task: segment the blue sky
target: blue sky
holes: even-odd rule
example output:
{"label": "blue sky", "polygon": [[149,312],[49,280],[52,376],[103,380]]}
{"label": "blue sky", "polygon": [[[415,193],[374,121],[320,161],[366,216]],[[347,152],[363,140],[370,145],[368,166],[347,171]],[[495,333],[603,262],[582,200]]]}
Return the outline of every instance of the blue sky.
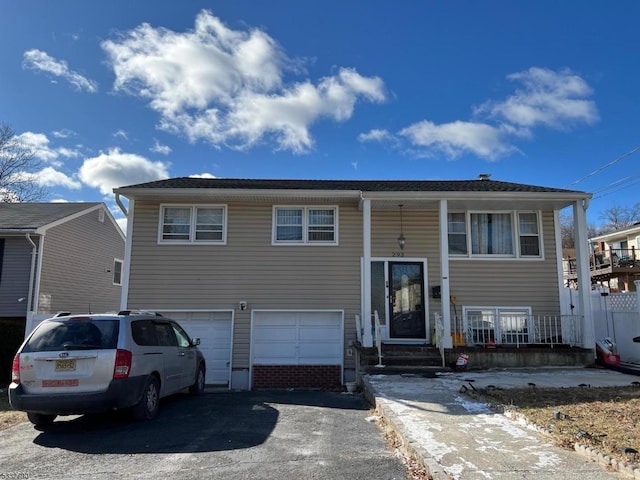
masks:
{"label": "blue sky", "polygon": [[122,215],[113,202],[112,187],[164,178],[194,175],[241,178],[382,179],[473,179],[480,173],[492,173],[492,179],[594,192],[588,215],[589,223],[599,225],[601,211],[614,205],[630,206],[640,201],[640,152],[626,155],[640,145],[638,110],[640,103],[640,37],[637,32],[640,3],[634,0],[573,2],[541,1],[324,1],[320,2],[221,0],[215,2],[35,0],[21,2],[0,2],[0,120],[36,150],[42,164],[36,180],[49,189],[49,201],[105,201],[119,219]]}

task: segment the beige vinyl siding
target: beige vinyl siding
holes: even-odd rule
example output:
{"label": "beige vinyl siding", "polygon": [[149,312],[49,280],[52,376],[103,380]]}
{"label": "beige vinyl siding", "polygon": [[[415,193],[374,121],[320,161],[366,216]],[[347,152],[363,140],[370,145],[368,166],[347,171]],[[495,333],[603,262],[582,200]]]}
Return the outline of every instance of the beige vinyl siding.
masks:
{"label": "beige vinyl siding", "polygon": [[[0,281],[0,316],[5,317],[25,317],[28,303],[27,299],[29,287],[29,276],[31,267],[32,247],[25,237],[8,237],[5,240]],[[25,299],[21,302],[17,301],[21,298]],[[37,244],[37,237],[33,240]]]}
{"label": "beige vinyl siding", "polygon": [[[132,237],[131,269],[128,308],[183,309],[235,309],[233,368],[249,368],[250,318],[252,309],[343,309],[345,313],[345,345],[355,338],[354,318],[360,309],[360,260],[362,249],[362,212],[353,204],[338,205],[339,246],[291,245],[272,245],[272,219],[273,205],[269,203],[228,203],[227,245],[159,245],[157,241],[159,224],[159,203],[151,203],[138,200],[135,204],[135,219]],[[244,312],[238,309],[239,301],[246,301],[249,307]]]}
{"label": "beige vinyl siding", "polygon": [[[456,297],[456,307],[458,314],[462,314],[462,306],[531,306],[534,315],[559,314],[559,302],[553,212],[542,212],[542,226],[544,259],[509,259],[497,260],[475,259],[453,259],[449,261],[450,294]],[[439,212],[435,210],[413,211],[404,210],[403,215],[403,232],[407,240],[403,253],[405,258],[427,258],[427,271],[425,282],[425,293],[429,300],[430,325],[433,325],[434,312],[441,312],[442,306],[441,299],[432,299],[431,287],[441,285],[439,242]],[[372,216],[372,257],[381,257],[396,261],[403,260],[392,256],[400,252],[397,241],[400,230],[399,211],[373,211]]]}
{"label": "beige vinyl siding", "polygon": [[531,306],[533,315],[560,315],[555,244],[555,233],[552,212],[542,212],[542,228],[544,252],[544,260],[538,259],[480,260],[474,259],[464,260],[458,259],[450,261],[450,294],[457,297],[456,304],[458,314],[462,313],[462,306]]}
{"label": "beige vinyl siding", "polygon": [[433,320],[433,312],[441,310],[441,300],[431,298],[431,286],[440,285],[439,223],[439,212],[433,210],[405,211],[403,213],[403,233],[406,238],[406,244],[403,251],[404,257],[394,257],[394,254],[401,253],[397,240],[400,233],[400,220],[399,211],[372,211],[372,257],[380,257],[395,261],[411,258],[427,259],[427,270],[425,274],[425,295],[428,299],[429,313],[431,325]]}
{"label": "beige vinyl siding", "polygon": [[118,311],[120,303],[121,287],[113,284],[113,258],[124,259],[124,241],[106,214],[103,222],[99,222],[99,210],[94,210],[84,215],[49,229],[44,238],[44,244],[38,313],[55,313],[59,311],[84,312],[90,311],[95,312]]}

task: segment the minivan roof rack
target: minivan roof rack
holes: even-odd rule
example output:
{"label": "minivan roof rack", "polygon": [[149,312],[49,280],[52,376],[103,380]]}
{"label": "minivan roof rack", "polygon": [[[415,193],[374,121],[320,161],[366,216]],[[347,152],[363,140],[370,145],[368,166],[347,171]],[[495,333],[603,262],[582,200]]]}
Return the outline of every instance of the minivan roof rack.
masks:
{"label": "minivan roof rack", "polygon": [[118,312],[118,315],[122,315],[125,316],[138,314],[139,315],[152,315],[162,317],[161,313],[148,311],[140,310],[122,310]]}

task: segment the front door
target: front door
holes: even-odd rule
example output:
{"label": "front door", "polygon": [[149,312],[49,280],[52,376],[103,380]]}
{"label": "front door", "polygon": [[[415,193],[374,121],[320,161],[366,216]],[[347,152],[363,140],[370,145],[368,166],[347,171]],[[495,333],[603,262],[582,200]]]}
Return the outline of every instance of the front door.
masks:
{"label": "front door", "polygon": [[426,339],[425,311],[424,304],[426,300],[424,296],[424,271],[422,262],[389,262],[389,310],[388,333],[390,338],[403,339]]}

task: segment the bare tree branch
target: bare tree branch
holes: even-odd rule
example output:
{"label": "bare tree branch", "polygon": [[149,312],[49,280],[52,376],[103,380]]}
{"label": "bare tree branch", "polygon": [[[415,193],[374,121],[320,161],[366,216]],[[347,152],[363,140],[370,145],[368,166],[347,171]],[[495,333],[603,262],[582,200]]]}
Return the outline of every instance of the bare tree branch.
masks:
{"label": "bare tree branch", "polygon": [[42,164],[35,156],[35,151],[16,137],[11,127],[6,124],[0,124],[0,202],[7,203],[42,201],[46,196],[47,192],[45,188],[38,184],[35,173]]}

